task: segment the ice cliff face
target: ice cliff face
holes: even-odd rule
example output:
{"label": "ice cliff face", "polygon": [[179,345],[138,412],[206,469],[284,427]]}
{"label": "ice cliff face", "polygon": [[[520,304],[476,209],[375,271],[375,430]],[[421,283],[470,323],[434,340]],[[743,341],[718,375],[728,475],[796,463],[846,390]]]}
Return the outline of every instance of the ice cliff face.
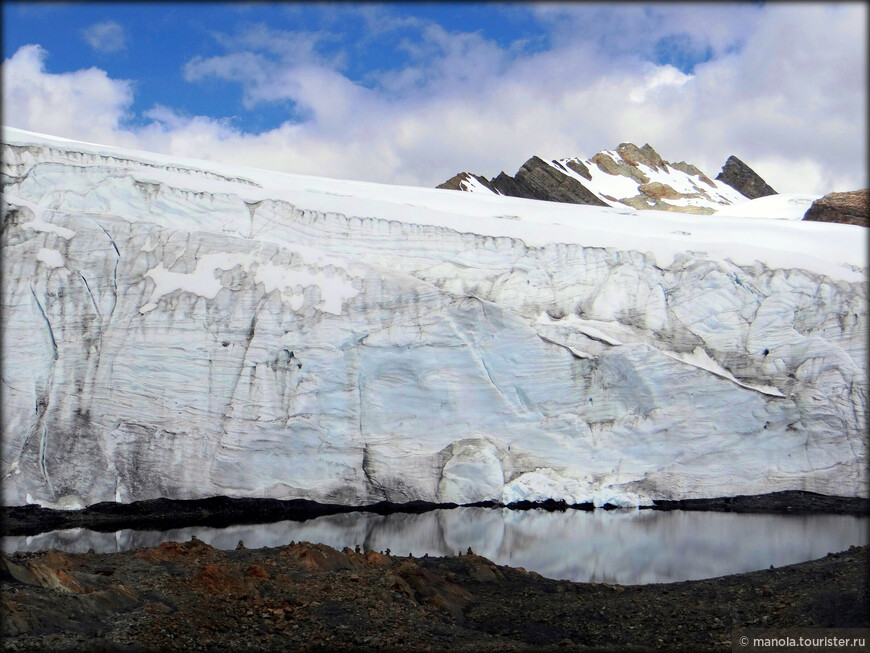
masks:
{"label": "ice cliff face", "polygon": [[657,498],[692,498],[797,489],[866,497],[866,299],[864,230],[856,226],[662,213],[567,205],[287,175],[92,146],[5,128],[3,240],[3,501],[73,507],[104,500],[130,501],[157,497],[252,496],[363,503],[384,499],[450,501],[545,499],[635,505]]}

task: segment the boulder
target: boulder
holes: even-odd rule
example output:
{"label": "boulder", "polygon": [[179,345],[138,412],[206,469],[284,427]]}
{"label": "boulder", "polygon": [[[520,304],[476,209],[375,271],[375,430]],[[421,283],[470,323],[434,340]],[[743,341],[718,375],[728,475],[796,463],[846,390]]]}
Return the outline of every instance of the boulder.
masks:
{"label": "boulder", "polygon": [[815,201],[805,214],[803,220],[851,224],[868,227],[868,197],[870,189],[865,189],[847,192],[837,192],[831,193]]}

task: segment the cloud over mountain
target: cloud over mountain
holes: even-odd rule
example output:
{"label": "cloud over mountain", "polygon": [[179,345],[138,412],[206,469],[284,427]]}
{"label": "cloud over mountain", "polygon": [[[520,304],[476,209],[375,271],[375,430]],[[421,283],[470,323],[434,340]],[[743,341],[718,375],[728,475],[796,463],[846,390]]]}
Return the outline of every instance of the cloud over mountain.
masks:
{"label": "cloud over mountain", "polygon": [[[324,13],[320,29],[281,30],[241,18],[236,32],[211,31],[211,51],[189,55],[179,74],[204,93],[238,93],[237,110],[223,115],[198,115],[167,105],[129,115],[135,85],[96,68],[53,74],[45,49],[35,45],[22,48],[3,63],[5,121],[14,126],[80,139],[311,174],[432,187],[460,169],[472,168],[490,177],[503,168],[518,168],[531,151],[547,159],[600,150],[615,142],[649,142],[669,151],[679,151],[703,169],[714,170],[735,150],[753,161],[756,171],[781,192],[823,193],[866,186],[866,7],[860,4],[770,5],[624,5],[612,7],[563,5],[508,6],[495,10],[516,20],[535,21],[542,36],[534,43],[521,39],[506,43],[376,5],[349,9],[355,30],[338,30],[339,14]],[[287,113],[283,123],[256,133],[238,126],[235,114],[267,110]],[[387,44],[392,57],[363,69],[361,63],[374,44]]]}

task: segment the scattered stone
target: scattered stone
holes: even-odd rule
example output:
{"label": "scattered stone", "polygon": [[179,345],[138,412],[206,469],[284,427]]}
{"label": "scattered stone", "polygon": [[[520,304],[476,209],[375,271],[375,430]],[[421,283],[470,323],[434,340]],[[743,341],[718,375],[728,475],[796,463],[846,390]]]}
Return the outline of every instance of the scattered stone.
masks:
{"label": "scattered stone", "polygon": [[[867,547],[859,547],[807,563],[701,581],[631,586],[553,580],[495,564],[476,554],[397,561],[371,550],[362,555],[306,542],[273,549],[221,551],[194,541],[134,552],[103,554],[60,554],[56,552],[4,555],[1,601],[4,649],[36,651],[277,650],[319,650],[510,651],[584,648],[590,650],[648,650],[652,647],[700,651],[726,646],[721,631],[754,626],[844,628],[868,627]],[[329,570],[307,568],[305,551],[317,551],[325,561],[346,560]],[[481,580],[479,574],[492,574],[499,582]],[[111,578],[100,573],[101,569],[114,569]],[[67,585],[53,581],[67,577]]]}

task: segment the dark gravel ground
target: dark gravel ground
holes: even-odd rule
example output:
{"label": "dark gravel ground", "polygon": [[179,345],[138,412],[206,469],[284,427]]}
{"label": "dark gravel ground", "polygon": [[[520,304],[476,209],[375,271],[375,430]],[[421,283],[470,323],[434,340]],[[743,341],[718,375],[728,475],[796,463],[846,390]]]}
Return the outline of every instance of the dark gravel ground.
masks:
{"label": "dark gravel ground", "polygon": [[741,627],[868,627],[867,547],[857,547],[811,562],[708,580],[634,586],[555,581],[521,569],[499,566],[476,554],[416,559],[302,543],[252,550],[220,551],[194,539],[184,543],[167,542],[153,548],[110,554],[67,554],[54,551],[2,556],[2,620],[5,651],[568,651],[731,650],[732,630]]}

